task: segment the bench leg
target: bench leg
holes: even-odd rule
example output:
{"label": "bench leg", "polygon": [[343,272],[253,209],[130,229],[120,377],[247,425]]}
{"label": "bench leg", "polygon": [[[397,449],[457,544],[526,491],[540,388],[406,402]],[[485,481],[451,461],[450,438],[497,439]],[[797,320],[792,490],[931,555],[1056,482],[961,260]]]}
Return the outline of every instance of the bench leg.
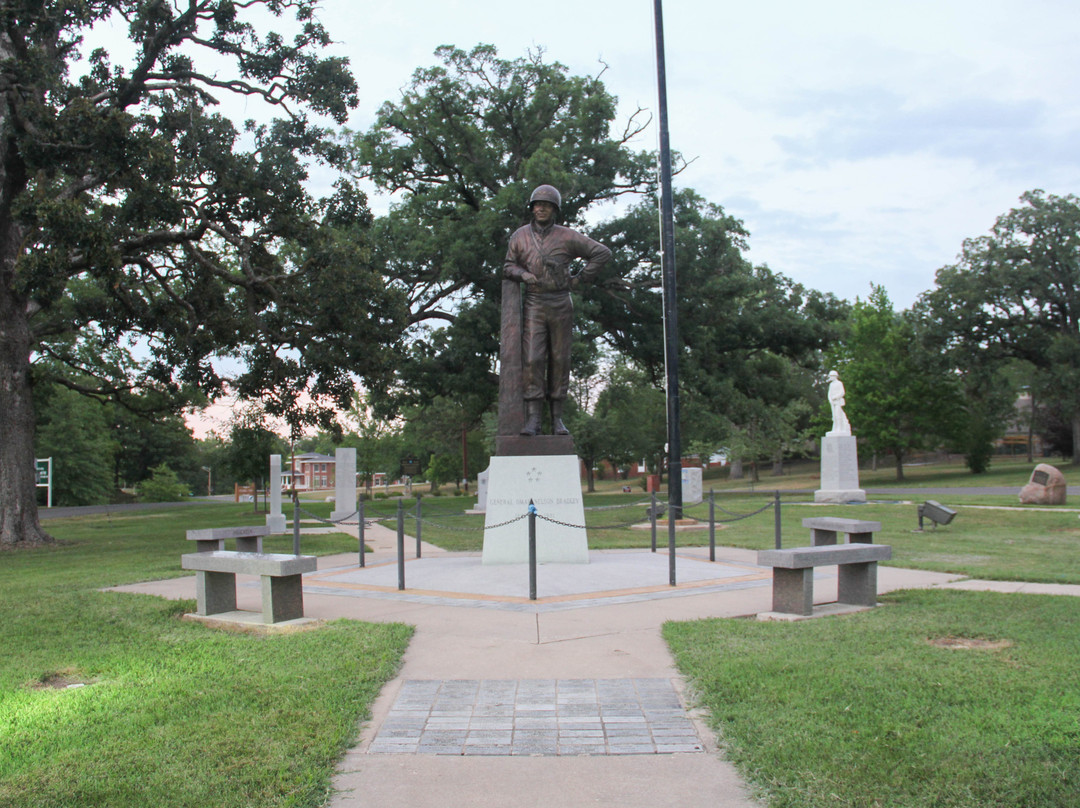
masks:
{"label": "bench leg", "polygon": [[236,587],[235,574],[226,572],[204,571],[196,571],[197,615],[210,615],[228,612],[236,610]]}
{"label": "bench leg", "polygon": [[865,533],[855,533],[849,534],[849,543],[857,543],[874,544],[874,532],[867,532]]}
{"label": "bench leg", "polygon": [[303,617],[302,574],[283,576],[262,576],[262,622],[270,624]]}
{"label": "bench leg", "polygon": [[804,615],[811,615],[813,604],[813,568],[799,569],[790,569],[773,567],[773,611],[784,613]]}
{"label": "bench leg", "polygon": [[875,606],[877,601],[877,562],[872,562],[838,565],[838,602],[848,604],[864,606]]}
{"label": "bench leg", "polygon": [[812,528],[812,546],[837,545],[837,532],[835,531],[816,528]]}
{"label": "bench leg", "polygon": [[239,537],[236,541],[236,548],[238,552],[263,553],[263,536],[256,537]]}

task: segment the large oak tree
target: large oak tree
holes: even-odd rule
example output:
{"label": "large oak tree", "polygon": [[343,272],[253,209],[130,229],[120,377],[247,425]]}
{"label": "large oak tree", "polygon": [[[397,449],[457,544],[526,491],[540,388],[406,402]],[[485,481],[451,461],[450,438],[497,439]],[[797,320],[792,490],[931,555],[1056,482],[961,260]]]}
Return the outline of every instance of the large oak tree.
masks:
{"label": "large oak tree", "polygon": [[923,296],[919,303],[924,315],[937,322],[948,350],[976,357],[983,366],[1018,358],[1040,370],[1040,385],[1072,425],[1074,464],[1080,464],[1080,349],[1080,198],[1073,195],[1057,196],[1036,190],[1022,194],[1021,205],[998,218],[990,234],[965,241],[958,262],[937,271],[937,288]]}
{"label": "large oak tree", "polygon": [[468,51],[448,46],[437,49],[438,65],[417,69],[399,100],[385,102],[371,128],[354,139],[356,172],[393,197],[391,211],[376,222],[377,257],[391,283],[408,295],[411,327],[409,360],[399,367],[398,385],[386,391],[373,391],[373,401],[382,411],[446,396],[461,403],[473,424],[495,399],[502,268],[510,233],[524,222],[529,194],[536,185],[553,184],[562,192],[561,222],[580,228],[584,213],[595,205],[655,188],[655,157],[629,146],[648,121],[640,111],[621,126],[616,126],[616,102],[599,77],[573,76],[564,65],[545,61],[541,50],[517,59],[502,59],[491,45],[480,45]]}
{"label": "large oak tree", "polygon": [[[71,370],[57,379],[85,392],[177,408],[198,391],[214,396],[228,386],[243,398],[261,398],[267,411],[299,424],[325,419],[331,405],[347,406],[355,383],[349,372],[379,384],[404,317],[403,298],[370,268],[369,214],[363,197],[345,183],[327,200],[313,200],[305,187],[309,163],[343,159],[328,132],[308,120],[311,113],[341,123],[355,100],[355,85],[344,60],[324,55],[330,37],[316,19],[314,0],[182,0],[178,2],[5,0],[0,3],[0,543],[45,542],[35,504],[32,393],[36,357]],[[262,124],[249,123],[242,132],[212,106],[230,96],[274,110]],[[126,31],[132,57],[81,47],[85,33],[105,23]],[[290,36],[256,30],[254,14],[284,16]],[[103,361],[118,344],[135,352],[138,362]]]}
{"label": "large oak tree", "polygon": [[846,411],[854,434],[876,454],[892,453],[896,462],[896,481],[904,481],[903,465],[906,457],[916,450],[933,447],[956,432],[955,419],[962,405],[958,378],[950,372],[942,357],[929,351],[917,332],[915,318],[908,313],[896,313],[884,287],[874,285],[867,301],[856,300],[851,313],[848,334],[832,353],[833,369],[838,371],[846,389]]}

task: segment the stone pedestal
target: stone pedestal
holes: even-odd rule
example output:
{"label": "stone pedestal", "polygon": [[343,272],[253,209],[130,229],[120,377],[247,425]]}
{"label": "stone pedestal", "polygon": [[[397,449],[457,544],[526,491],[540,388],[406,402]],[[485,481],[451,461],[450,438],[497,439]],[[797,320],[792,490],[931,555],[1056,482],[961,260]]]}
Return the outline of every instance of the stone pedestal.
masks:
{"label": "stone pedestal", "polygon": [[277,534],[286,532],[286,518],[282,512],[282,492],[281,455],[270,455],[269,492],[269,512],[266,517],[266,525],[272,533]]}
{"label": "stone pedestal", "polygon": [[357,509],[356,470],[356,448],[337,448],[335,452],[335,509],[331,512],[330,519],[334,521],[344,520],[356,515]]}
{"label": "stone pedestal", "polygon": [[857,445],[855,436],[827,435],[821,441],[821,488],[815,492],[815,502],[839,503],[866,502],[866,492],[859,488]]}
{"label": "stone pedestal", "polygon": [[492,457],[490,462],[485,521],[485,530],[482,562],[486,564],[529,563],[528,518],[504,524],[528,512],[529,501],[533,501],[540,516],[536,523],[538,563],[589,563],[583,500],[580,481],[580,461],[576,455],[518,455]]}

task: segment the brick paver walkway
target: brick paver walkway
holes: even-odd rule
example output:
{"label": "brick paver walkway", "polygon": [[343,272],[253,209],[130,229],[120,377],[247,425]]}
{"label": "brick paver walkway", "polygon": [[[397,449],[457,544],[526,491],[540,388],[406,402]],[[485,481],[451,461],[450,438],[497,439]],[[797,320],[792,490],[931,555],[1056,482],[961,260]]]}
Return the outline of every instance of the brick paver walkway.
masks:
{"label": "brick paver walkway", "polygon": [[406,680],[369,749],[369,753],[506,756],[511,755],[612,755],[702,752],[704,748],[691,719],[687,715],[670,679],[629,679],[455,680]]}

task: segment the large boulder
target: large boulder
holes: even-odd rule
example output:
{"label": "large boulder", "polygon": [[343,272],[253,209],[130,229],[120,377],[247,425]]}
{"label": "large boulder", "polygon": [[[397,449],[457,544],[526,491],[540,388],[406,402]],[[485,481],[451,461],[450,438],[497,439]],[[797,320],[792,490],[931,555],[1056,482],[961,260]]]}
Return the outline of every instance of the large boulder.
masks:
{"label": "large boulder", "polygon": [[1066,503],[1066,483],[1064,475],[1056,468],[1047,464],[1038,464],[1034,470],[1028,484],[1023,487],[1019,495],[1020,503],[1029,504],[1059,505]]}

